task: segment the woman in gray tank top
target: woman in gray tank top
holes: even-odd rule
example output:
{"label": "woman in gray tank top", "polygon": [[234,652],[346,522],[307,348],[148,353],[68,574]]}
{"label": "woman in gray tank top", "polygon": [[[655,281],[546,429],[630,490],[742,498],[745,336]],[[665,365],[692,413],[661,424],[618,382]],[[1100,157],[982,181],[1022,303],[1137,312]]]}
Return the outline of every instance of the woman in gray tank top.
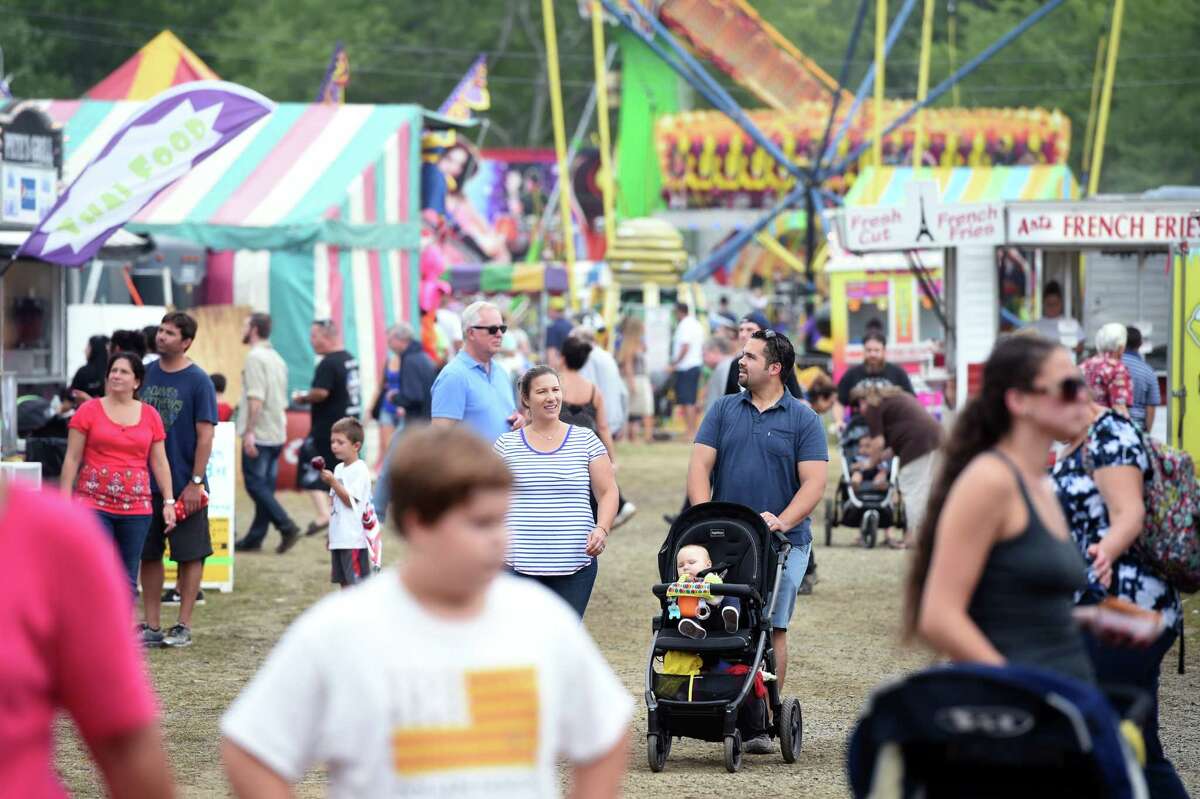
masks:
{"label": "woman in gray tank top", "polygon": [[963,409],[943,450],[944,464],[932,488],[907,590],[906,629],[952,660],[1000,665],[1008,663],[1047,669],[1088,682],[1095,682],[1080,630],[1072,618],[1075,592],[1086,587],[1087,564],[1071,539],[1069,529],[1045,470],[1053,441],[1072,439],[1088,426],[1089,418],[1088,394],[1066,349],[1043,339],[1013,335],[998,342],[985,365],[982,392]]}

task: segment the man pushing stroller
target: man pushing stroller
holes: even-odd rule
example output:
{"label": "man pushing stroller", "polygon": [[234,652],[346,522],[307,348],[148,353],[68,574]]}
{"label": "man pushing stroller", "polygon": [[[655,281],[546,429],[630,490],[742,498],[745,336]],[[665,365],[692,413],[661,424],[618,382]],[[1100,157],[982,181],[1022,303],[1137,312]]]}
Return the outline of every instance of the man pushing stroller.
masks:
{"label": "man pushing stroller", "polygon": [[[781,689],[786,675],[787,630],[811,550],[810,514],[823,497],[826,483],[828,454],[825,434],[818,415],[786,390],[784,380],[794,370],[794,349],[787,337],[769,329],[756,332],[747,342],[738,364],[738,381],[747,391],[720,398],[704,418],[695,442],[688,472],[688,496],[693,505],[711,501],[735,502],[757,510],[772,531],[784,533],[792,545],[770,619],[777,662],[777,679]],[[745,751],[753,753],[774,750],[767,738],[747,742]]]}

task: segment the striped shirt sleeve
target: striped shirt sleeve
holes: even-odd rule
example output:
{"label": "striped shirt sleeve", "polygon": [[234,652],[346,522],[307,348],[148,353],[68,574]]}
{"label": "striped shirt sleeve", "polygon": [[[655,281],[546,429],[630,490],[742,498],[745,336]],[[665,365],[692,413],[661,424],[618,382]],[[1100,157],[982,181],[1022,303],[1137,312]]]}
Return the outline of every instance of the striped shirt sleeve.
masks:
{"label": "striped shirt sleeve", "polygon": [[575,427],[576,431],[585,433],[584,440],[584,446],[588,456],[589,463],[601,457],[608,455],[607,449],[603,443],[593,431],[587,428]]}

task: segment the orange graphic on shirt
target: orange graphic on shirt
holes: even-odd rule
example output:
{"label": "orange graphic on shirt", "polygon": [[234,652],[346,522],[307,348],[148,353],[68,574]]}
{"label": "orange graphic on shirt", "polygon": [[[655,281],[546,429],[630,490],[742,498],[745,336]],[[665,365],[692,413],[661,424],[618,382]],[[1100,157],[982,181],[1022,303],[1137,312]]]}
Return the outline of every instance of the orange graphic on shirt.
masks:
{"label": "orange graphic on shirt", "polygon": [[538,747],[539,701],[535,668],[530,667],[501,670],[468,672],[464,675],[469,721],[466,726],[436,726],[403,728],[395,730],[392,737],[394,765],[397,774],[409,777],[433,772],[456,771],[467,769],[535,765]]}

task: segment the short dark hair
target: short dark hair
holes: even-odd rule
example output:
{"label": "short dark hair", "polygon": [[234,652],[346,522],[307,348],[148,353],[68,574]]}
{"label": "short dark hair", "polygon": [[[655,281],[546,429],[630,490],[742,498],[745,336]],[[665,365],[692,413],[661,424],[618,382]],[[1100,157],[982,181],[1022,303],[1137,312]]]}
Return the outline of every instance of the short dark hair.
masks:
{"label": "short dark hair", "polygon": [[353,417],[343,417],[333,424],[331,431],[331,436],[333,433],[344,435],[351,444],[357,444],[361,445],[364,441],[364,429],[362,423],[357,419]]}
{"label": "short dark hair", "polygon": [[166,314],[162,319],[160,324],[169,324],[177,328],[180,332],[182,340],[194,340],[198,331],[198,324],[196,320],[188,314],[181,311],[174,311]]}
{"label": "short dark hair", "polygon": [[552,375],[559,379],[558,371],[545,364],[532,367],[522,374],[518,381],[518,394],[521,402],[527,401],[530,393],[533,381],[542,376],[548,375]]}
{"label": "short dark hair", "polygon": [[145,367],[142,361],[142,356],[134,352],[126,351],[116,351],[109,357],[105,372],[105,381],[117,361],[124,360],[128,362],[133,373],[138,382],[138,387],[134,392],[134,396],[137,397],[141,387],[144,382],[145,372]]}
{"label": "short dark hair", "polygon": [[1139,328],[1132,326],[1126,326],[1126,352],[1139,353],[1143,343],[1143,335]]}
{"label": "short dark hair", "polygon": [[132,330],[115,330],[109,342],[109,348],[112,353],[124,352],[137,354],[139,358],[146,354],[144,334],[140,331]]}
{"label": "short dark hair", "polygon": [[449,511],[470,501],[475,492],[483,490],[509,490],[512,485],[512,475],[506,464],[488,443],[464,426],[445,427],[415,426],[405,431],[388,466],[387,478],[391,487],[391,517],[399,532],[403,536],[403,521],[409,512],[414,513],[423,523],[434,524]]}
{"label": "short dark hair", "polygon": [[564,341],[560,350],[566,367],[574,371],[581,370],[586,363],[592,348],[591,344],[579,336],[568,336]]}
{"label": "short dark hair", "polygon": [[675,309],[677,312],[682,311],[683,315],[688,315],[690,312],[690,306],[686,303],[679,302],[675,304]]}
{"label": "short dark hair", "polygon": [[144,340],[145,350],[148,353],[157,353],[156,338],[158,330],[158,325],[147,325],[142,330],[142,335]]}
{"label": "short dark hair", "polygon": [[261,339],[269,339],[272,328],[272,320],[269,313],[261,312],[255,312],[250,315],[249,320],[249,324],[256,332]]}
{"label": "short dark hair", "polygon": [[886,336],[881,331],[872,329],[866,332],[863,337],[863,345],[865,346],[868,342],[875,341],[886,347],[887,343]]}
{"label": "short dark hair", "polygon": [[221,373],[212,373],[210,379],[217,394],[222,393],[227,389],[227,378]]}
{"label": "short dark hair", "polygon": [[1042,292],[1043,299],[1047,296],[1056,295],[1061,299],[1063,296],[1061,285],[1057,281],[1051,280],[1044,285]]}
{"label": "short dark hair", "polygon": [[781,365],[780,381],[786,384],[788,375],[793,371],[795,363],[795,354],[793,345],[786,336],[773,330],[761,330],[753,332],[751,338],[765,342],[765,361],[768,366],[773,363],[777,363]]}

